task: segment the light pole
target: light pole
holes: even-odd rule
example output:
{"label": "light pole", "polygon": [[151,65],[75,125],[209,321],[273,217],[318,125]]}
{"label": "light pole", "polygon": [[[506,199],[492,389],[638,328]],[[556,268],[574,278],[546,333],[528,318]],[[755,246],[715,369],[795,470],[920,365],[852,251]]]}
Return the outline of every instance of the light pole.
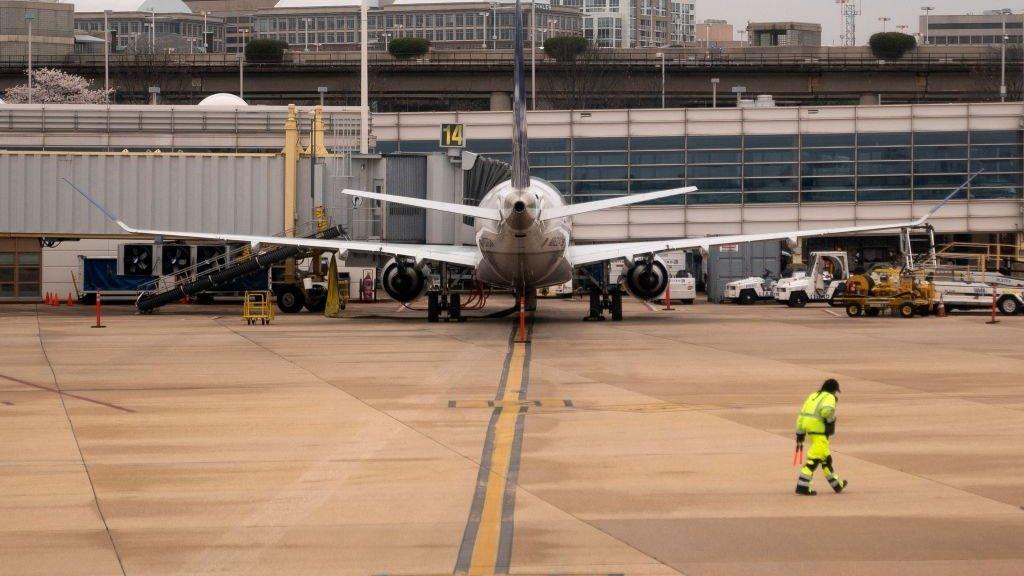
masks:
{"label": "light pole", "polygon": [[491,2],[492,14],[492,19],[491,23],[492,33],[492,49],[496,49],[497,39],[497,26],[498,26],[496,10],[497,10],[497,3]]}
{"label": "light pole", "polygon": [[1002,42],[999,43],[999,101],[1003,102],[1007,101],[1007,41],[1011,39],[1007,35],[1007,14],[1011,13],[1009,8],[1005,8],[999,11],[1002,15]]}
{"label": "light pole", "polygon": [[202,40],[203,42],[204,52],[211,52],[208,39],[208,11],[203,11],[203,36]]}
{"label": "light pole", "polygon": [[156,53],[155,40],[155,18],[156,14],[155,12],[155,8],[150,8],[151,14],[150,37],[151,49],[151,53],[154,54]]}
{"label": "light pole", "polygon": [[536,110],[536,34],[537,30],[536,21],[536,0],[531,0],[530,26],[531,46],[531,84],[530,88],[531,100],[531,110]]}
{"label": "light pole", "polygon": [[239,28],[238,30],[241,34],[242,43],[240,53],[244,53],[246,46],[246,35],[249,30],[248,28]]}
{"label": "light pole", "polygon": [[105,99],[107,104],[110,104],[109,65],[110,39],[109,20],[111,10],[104,10],[104,89]]}
{"label": "light pole", "polygon": [[711,78],[710,83],[711,81],[712,87],[712,107],[717,109],[717,87],[720,82],[720,78]]}
{"label": "light pole", "polygon": [[384,51],[388,51],[390,36],[391,38],[391,33],[387,32],[384,32],[380,34],[384,39]]}
{"label": "light pole", "polygon": [[886,32],[886,26],[887,22],[891,21],[893,19],[891,17],[887,17],[883,16],[884,17],[878,17],[878,20],[882,22],[882,29],[883,33]]}
{"label": "light pole", "polygon": [[898,31],[902,33],[906,33],[906,30],[910,27],[907,25],[897,25],[896,27]]}
{"label": "light pole", "polygon": [[244,52],[238,54],[239,68],[239,98],[244,99],[244,67],[245,57]]}
{"label": "light pole", "polygon": [[320,106],[323,107],[324,105],[325,94],[327,93],[329,87],[323,86],[317,86],[317,90],[319,94]]}
{"label": "light pole", "polygon": [[23,14],[27,24],[28,39],[27,52],[27,62],[28,90],[27,103],[32,105],[33,78],[32,73],[32,51],[33,47],[32,24],[36,14],[32,11],[27,11]]}
{"label": "light pole", "polygon": [[665,67],[665,52],[659,52],[654,55],[661,58],[661,63],[661,108],[665,109],[666,105],[665,82],[666,78]]}
{"label": "light pole", "polygon": [[922,44],[927,45],[928,43],[928,38],[929,28],[928,24],[929,16],[931,11],[935,10],[935,7],[931,6],[922,6],[921,9],[925,13],[924,20],[924,29],[922,32]]}
{"label": "light pole", "polygon": [[487,20],[491,13],[485,12],[478,13],[483,17],[483,37],[482,48],[487,49]]}
{"label": "light pole", "polygon": [[309,38],[309,28],[310,18],[303,18],[304,23],[305,27],[304,46],[304,52],[308,52]]}

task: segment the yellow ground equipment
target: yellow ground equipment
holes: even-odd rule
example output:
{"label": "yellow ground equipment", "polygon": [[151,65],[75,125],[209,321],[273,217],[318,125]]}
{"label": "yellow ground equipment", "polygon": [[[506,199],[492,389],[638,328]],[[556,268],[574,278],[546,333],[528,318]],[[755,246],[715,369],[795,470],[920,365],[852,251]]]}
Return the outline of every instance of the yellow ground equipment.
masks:
{"label": "yellow ground equipment", "polygon": [[244,296],[243,311],[243,318],[249,325],[253,325],[259,322],[264,325],[269,324],[274,318],[274,308],[272,304],[272,299],[273,293],[270,291],[246,291]]}
{"label": "yellow ground equipment", "polygon": [[907,319],[917,314],[925,317],[934,310],[937,301],[935,289],[932,283],[918,275],[900,268],[886,266],[875,268],[868,273],[852,275],[846,282],[845,290],[841,301],[849,317],[868,316],[878,316],[885,310],[889,310],[893,315],[897,314]]}

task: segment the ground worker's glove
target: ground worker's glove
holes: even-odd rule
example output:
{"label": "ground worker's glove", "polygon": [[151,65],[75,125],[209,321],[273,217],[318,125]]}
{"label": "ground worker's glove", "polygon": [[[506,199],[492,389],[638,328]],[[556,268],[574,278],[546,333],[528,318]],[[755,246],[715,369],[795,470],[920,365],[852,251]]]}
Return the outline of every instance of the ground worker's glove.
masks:
{"label": "ground worker's glove", "polygon": [[804,444],[805,434],[803,433],[797,433],[796,436],[796,443],[798,447],[800,447]]}
{"label": "ground worker's glove", "polygon": [[826,437],[832,436],[835,432],[835,428],[836,424],[835,421],[830,422],[825,422],[825,433]]}

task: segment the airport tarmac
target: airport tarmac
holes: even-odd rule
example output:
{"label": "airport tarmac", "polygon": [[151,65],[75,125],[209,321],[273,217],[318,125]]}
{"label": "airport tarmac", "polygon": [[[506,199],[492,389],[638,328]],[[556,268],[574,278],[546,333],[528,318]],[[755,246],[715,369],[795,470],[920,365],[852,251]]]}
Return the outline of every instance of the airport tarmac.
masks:
{"label": "airport tarmac", "polygon": [[[91,308],[0,305],[0,575],[450,574],[925,575],[1020,575],[1024,563],[1024,315],[989,326],[981,313],[938,319],[848,318],[837,308],[678,304],[670,312],[627,301],[625,322],[581,322],[583,302],[541,300],[528,345],[514,343],[512,318],[431,324],[391,303],[349,308],[350,318],[329,319],[313,314],[279,315],[270,326],[246,326],[236,306],[172,306],[153,316],[134,315],[130,307],[107,306],[104,329],[91,328]],[[817,497],[794,496],[793,423],[802,400],[828,376],[841,381],[838,428],[833,444],[837,471],[851,482],[847,492],[836,496],[819,475]]]}

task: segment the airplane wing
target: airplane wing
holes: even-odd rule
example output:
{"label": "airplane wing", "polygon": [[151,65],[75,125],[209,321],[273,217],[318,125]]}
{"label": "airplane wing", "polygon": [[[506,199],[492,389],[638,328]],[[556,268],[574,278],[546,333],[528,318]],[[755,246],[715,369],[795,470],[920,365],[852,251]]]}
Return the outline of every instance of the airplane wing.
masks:
{"label": "airplane wing", "polygon": [[473,267],[479,263],[481,256],[479,249],[474,246],[463,246],[354,241],[346,240],[284,237],[160,230],[140,229],[129,226],[68,180],[64,179],[68,184],[124,231],[131,234],[210,240],[226,242],[238,242],[335,250],[342,252],[351,250],[410,257],[420,260],[431,260]]}
{"label": "airplane wing", "polygon": [[697,187],[684,187],[686,188],[670,189],[652,192],[627,195],[607,199],[553,207],[543,209],[541,213],[541,220],[551,220],[569,216],[649,201],[667,197],[681,195],[696,191]]}
{"label": "airplane wing", "polygon": [[500,212],[496,209],[423,199],[349,189],[342,189],[342,193],[348,195],[423,208],[497,221],[501,219]]}
{"label": "airplane wing", "polygon": [[574,245],[567,248],[566,255],[570,262],[574,266],[622,258],[631,259],[636,256],[666,251],[693,248],[707,249],[711,246],[779,239],[796,239],[806,237],[851,234],[919,226],[923,225],[933,215],[946,204],[978,174],[974,174],[963,184],[933,208],[924,216],[916,220],[883,224],[777,232],[754,234],[632,242],[588,245]]}

